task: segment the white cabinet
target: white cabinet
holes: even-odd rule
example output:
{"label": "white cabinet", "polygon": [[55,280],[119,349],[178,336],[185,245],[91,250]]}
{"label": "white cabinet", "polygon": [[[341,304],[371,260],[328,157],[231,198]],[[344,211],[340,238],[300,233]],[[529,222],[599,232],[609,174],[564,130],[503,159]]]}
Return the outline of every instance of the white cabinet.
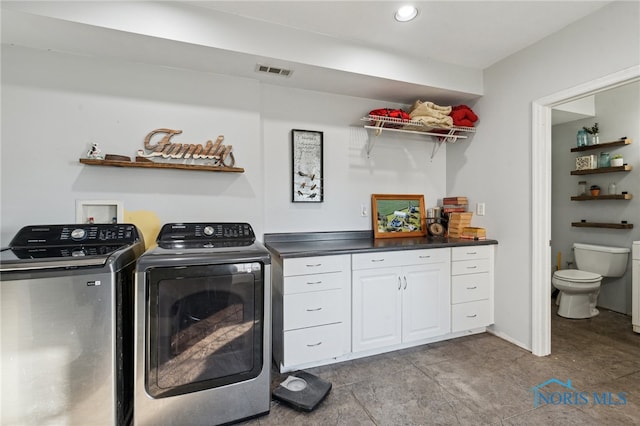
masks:
{"label": "white cabinet", "polygon": [[450,248],[352,254],[352,348],[353,352],[364,351],[444,335],[450,332]]}
{"label": "white cabinet", "polygon": [[342,356],[350,352],[350,255],[339,255],[284,259],[274,259],[272,267],[273,298],[272,302],[273,314],[273,354],[281,372],[294,370],[298,366],[307,365]]}
{"label": "white cabinet", "polygon": [[487,326],[493,323],[493,244],[484,246],[452,247],[451,262],[451,329],[453,333]]}

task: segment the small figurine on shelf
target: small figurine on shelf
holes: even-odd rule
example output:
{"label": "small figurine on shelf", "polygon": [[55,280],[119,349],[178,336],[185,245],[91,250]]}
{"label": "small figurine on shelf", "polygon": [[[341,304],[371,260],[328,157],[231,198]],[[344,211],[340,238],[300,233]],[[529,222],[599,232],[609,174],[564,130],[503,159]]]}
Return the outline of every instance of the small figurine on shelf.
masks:
{"label": "small figurine on shelf", "polygon": [[87,153],[87,158],[94,159],[98,159],[103,160],[104,156],[97,143],[93,143],[90,149]]}

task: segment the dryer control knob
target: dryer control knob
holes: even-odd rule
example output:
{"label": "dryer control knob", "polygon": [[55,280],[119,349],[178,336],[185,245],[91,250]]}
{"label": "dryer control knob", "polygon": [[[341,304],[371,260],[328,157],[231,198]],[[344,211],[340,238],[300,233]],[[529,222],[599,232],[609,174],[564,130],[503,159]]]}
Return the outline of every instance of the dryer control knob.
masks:
{"label": "dryer control knob", "polygon": [[85,230],[81,228],[76,228],[78,229],[74,229],[71,233],[71,238],[77,240],[78,240],[82,239],[86,237],[86,232]]}
{"label": "dryer control knob", "polygon": [[208,236],[210,236],[214,234],[214,228],[211,226],[205,226],[204,230],[204,234]]}

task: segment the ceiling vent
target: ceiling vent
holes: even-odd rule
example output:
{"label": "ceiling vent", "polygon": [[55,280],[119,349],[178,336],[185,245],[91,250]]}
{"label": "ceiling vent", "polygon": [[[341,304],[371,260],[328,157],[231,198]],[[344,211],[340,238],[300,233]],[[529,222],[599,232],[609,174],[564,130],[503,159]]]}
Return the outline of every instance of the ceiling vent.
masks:
{"label": "ceiling vent", "polygon": [[257,64],[256,71],[266,73],[283,76],[284,77],[290,77],[293,72],[294,71],[286,69],[280,68],[267,66],[265,65]]}

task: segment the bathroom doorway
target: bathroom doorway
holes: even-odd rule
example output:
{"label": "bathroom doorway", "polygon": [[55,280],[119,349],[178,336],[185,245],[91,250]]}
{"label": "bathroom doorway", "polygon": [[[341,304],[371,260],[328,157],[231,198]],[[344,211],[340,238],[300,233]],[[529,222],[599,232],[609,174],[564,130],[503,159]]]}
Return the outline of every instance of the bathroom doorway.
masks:
{"label": "bathroom doorway", "polygon": [[535,355],[543,356],[551,354],[551,287],[549,283],[552,272],[551,259],[551,247],[552,235],[551,231],[552,193],[552,108],[592,95],[640,80],[640,66],[636,66],[534,101],[532,105],[532,274],[532,351]]}

